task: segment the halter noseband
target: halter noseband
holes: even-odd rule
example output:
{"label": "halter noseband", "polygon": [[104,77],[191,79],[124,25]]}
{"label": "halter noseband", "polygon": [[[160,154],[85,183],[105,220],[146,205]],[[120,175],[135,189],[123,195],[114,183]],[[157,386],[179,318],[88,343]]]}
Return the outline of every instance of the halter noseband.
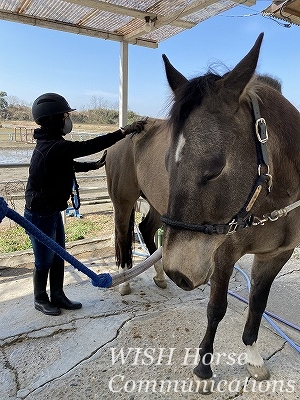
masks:
{"label": "halter noseband", "polygon": [[[266,144],[268,137],[266,123],[265,119],[260,117],[260,111],[258,101],[254,95],[250,95],[255,122],[255,141],[257,153],[258,167],[258,175],[251,191],[244,205],[237,214],[233,217],[231,221],[225,224],[206,224],[202,225],[187,223],[180,221],[174,220],[165,215],[161,217],[162,222],[174,228],[205,233],[206,234],[232,234],[241,229],[252,226],[254,219],[254,215],[249,213],[261,191],[264,184],[268,184],[268,192],[270,192],[272,188],[272,177],[270,173],[268,156]],[[262,173],[262,169],[266,169],[266,173]]]}

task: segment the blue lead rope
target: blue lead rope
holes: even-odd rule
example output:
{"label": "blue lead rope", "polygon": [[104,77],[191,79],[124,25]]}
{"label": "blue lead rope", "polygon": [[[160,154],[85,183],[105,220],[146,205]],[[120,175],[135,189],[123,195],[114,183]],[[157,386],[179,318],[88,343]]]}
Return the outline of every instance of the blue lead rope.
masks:
{"label": "blue lead rope", "polygon": [[111,287],[112,283],[112,276],[107,273],[97,275],[78,260],[70,254],[53,240],[41,231],[38,228],[15,211],[9,208],[3,197],[0,197],[0,224],[4,218],[7,217],[15,222],[19,225],[23,227],[26,231],[33,235],[36,239],[46,246],[58,255],[63,259],[68,262],[74,267],[86,275],[92,280],[92,284],[97,287],[106,288]]}

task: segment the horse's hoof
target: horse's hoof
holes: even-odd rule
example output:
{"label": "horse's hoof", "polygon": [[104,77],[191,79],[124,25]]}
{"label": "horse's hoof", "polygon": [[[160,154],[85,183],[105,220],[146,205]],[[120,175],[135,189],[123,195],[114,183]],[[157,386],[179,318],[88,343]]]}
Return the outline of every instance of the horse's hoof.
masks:
{"label": "horse's hoof", "polygon": [[123,297],[123,295],[127,295],[131,293],[131,289],[130,284],[125,282],[125,283],[119,285],[119,292]]}
{"label": "horse's hoof", "polygon": [[212,394],[213,390],[213,386],[214,384],[213,380],[209,379],[203,379],[199,378],[196,374],[193,374],[194,380],[196,384],[196,391],[201,394],[205,395],[209,395]]}
{"label": "horse's hoof", "polygon": [[268,369],[265,365],[259,366],[255,366],[251,364],[248,363],[247,365],[247,369],[251,376],[253,378],[258,381],[268,380],[270,377],[270,373]]}
{"label": "horse's hoof", "polygon": [[162,279],[157,279],[155,276],[153,279],[155,283],[158,287],[163,289],[167,288],[167,283],[165,279],[161,280]]}

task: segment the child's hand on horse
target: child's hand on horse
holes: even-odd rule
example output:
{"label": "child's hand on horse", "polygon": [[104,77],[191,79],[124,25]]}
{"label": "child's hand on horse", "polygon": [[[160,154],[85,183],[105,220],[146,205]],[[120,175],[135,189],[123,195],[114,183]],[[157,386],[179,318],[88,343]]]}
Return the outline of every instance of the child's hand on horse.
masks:
{"label": "child's hand on horse", "polygon": [[121,128],[123,135],[125,136],[131,133],[140,133],[144,128],[144,126],[147,122],[147,120],[138,120],[129,125],[127,125],[123,128]]}

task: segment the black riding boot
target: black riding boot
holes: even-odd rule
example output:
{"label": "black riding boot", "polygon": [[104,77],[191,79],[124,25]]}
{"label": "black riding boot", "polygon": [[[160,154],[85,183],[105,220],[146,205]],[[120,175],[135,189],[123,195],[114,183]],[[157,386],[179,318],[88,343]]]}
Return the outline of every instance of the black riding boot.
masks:
{"label": "black riding boot", "polygon": [[64,264],[62,260],[58,262],[50,268],[50,289],[51,303],[57,307],[71,310],[74,309],[80,309],[83,305],[79,302],[72,301],[68,299],[63,291],[64,271]]}
{"label": "black riding boot", "polygon": [[47,315],[51,315],[56,316],[61,314],[61,310],[50,302],[48,295],[46,291],[47,282],[49,270],[45,269],[40,270],[34,269],[33,277],[34,293],[34,305],[36,309]]}

